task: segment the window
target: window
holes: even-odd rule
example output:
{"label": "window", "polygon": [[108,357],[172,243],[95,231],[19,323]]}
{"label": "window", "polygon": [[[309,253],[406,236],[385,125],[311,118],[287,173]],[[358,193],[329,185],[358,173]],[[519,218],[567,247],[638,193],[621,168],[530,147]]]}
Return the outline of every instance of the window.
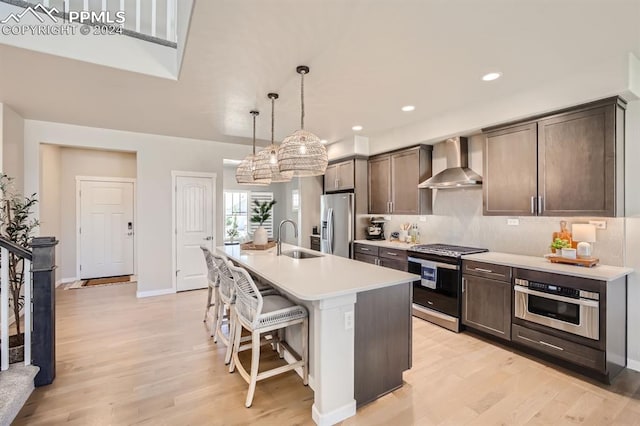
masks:
{"label": "window", "polygon": [[[225,241],[238,241],[250,237],[259,225],[250,222],[251,212],[254,204],[254,200],[261,202],[268,202],[273,200],[273,192],[267,192],[229,191],[224,191],[224,198],[225,224]],[[269,237],[273,237],[273,209],[272,214],[269,220],[263,224],[268,233]]]}
{"label": "window", "polygon": [[293,189],[292,192],[292,210],[294,211],[298,211],[300,207],[300,197],[299,190],[297,189]]}
{"label": "window", "polygon": [[234,240],[238,241],[238,240],[247,236],[249,216],[248,206],[249,192],[243,191],[224,191],[224,198],[225,220],[225,241]]}

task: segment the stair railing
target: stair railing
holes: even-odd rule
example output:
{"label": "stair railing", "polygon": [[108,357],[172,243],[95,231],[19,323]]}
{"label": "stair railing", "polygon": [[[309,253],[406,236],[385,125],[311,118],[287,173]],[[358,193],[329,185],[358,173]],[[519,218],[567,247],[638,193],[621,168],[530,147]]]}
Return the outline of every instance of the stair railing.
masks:
{"label": "stair railing", "polygon": [[[9,314],[12,310],[9,303],[10,289],[10,258],[16,260],[21,259],[24,263],[24,277],[23,292],[24,302],[22,315],[24,319],[24,364],[29,365],[33,364],[41,368],[34,381],[36,386],[50,384],[55,376],[55,247],[59,241],[52,237],[41,237],[33,238],[30,249],[26,249],[10,241],[0,237],[0,372],[9,369]],[[14,318],[17,323],[22,318]]]}

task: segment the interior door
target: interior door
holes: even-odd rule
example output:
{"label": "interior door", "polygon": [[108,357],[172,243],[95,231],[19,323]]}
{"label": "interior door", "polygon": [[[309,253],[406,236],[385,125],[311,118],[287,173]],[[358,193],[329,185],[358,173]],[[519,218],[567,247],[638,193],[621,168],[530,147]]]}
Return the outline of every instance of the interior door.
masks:
{"label": "interior door", "polygon": [[207,269],[200,246],[204,245],[212,251],[214,246],[215,184],[215,178],[208,176],[176,176],[176,204],[175,208],[176,230],[176,291],[183,291],[206,288],[208,284],[207,279]]}
{"label": "interior door", "polygon": [[80,181],[80,248],[80,279],[130,275],[134,275],[134,194],[132,182],[118,182]]}

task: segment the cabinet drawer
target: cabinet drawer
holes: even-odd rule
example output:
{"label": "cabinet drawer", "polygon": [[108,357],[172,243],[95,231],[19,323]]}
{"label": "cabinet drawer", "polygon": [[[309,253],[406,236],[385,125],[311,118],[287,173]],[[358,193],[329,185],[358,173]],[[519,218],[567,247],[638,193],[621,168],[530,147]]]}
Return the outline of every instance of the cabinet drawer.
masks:
{"label": "cabinet drawer", "polygon": [[377,258],[379,251],[379,247],[371,245],[365,244],[354,244],[354,252],[369,255],[376,256]]}
{"label": "cabinet drawer", "polygon": [[378,264],[381,266],[397,270],[408,272],[408,260],[393,259],[378,257]]}
{"label": "cabinet drawer", "polygon": [[602,372],[605,372],[605,352],[600,351],[536,331],[532,330],[513,324],[512,329],[512,341],[564,360]]}
{"label": "cabinet drawer", "polygon": [[463,274],[468,274],[501,281],[511,282],[512,276],[512,268],[507,266],[498,265],[481,262],[467,260],[463,260]]}
{"label": "cabinet drawer", "polygon": [[373,255],[369,255],[360,253],[355,253],[354,258],[354,260],[372,264],[376,265],[378,264],[377,260],[378,260],[377,256]]}
{"label": "cabinet drawer", "polygon": [[403,261],[407,261],[407,251],[405,250],[380,247],[378,251],[378,256],[384,258]]}

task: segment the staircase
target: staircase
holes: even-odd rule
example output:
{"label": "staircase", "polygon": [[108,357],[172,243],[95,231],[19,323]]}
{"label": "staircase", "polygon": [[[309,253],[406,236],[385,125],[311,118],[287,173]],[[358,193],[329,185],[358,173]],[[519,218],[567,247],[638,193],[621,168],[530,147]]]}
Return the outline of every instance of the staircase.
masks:
{"label": "staircase", "polygon": [[[26,249],[0,237],[0,425],[7,425],[11,423],[31,394],[35,386],[49,385],[55,379],[55,300],[54,296],[55,286],[55,247],[58,241],[50,237],[33,238],[30,249]],[[9,357],[10,311],[10,265],[17,265],[24,267],[24,283],[23,287],[24,307],[22,311],[22,319],[15,319],[24,323],[24,362],[11,364]]]}

